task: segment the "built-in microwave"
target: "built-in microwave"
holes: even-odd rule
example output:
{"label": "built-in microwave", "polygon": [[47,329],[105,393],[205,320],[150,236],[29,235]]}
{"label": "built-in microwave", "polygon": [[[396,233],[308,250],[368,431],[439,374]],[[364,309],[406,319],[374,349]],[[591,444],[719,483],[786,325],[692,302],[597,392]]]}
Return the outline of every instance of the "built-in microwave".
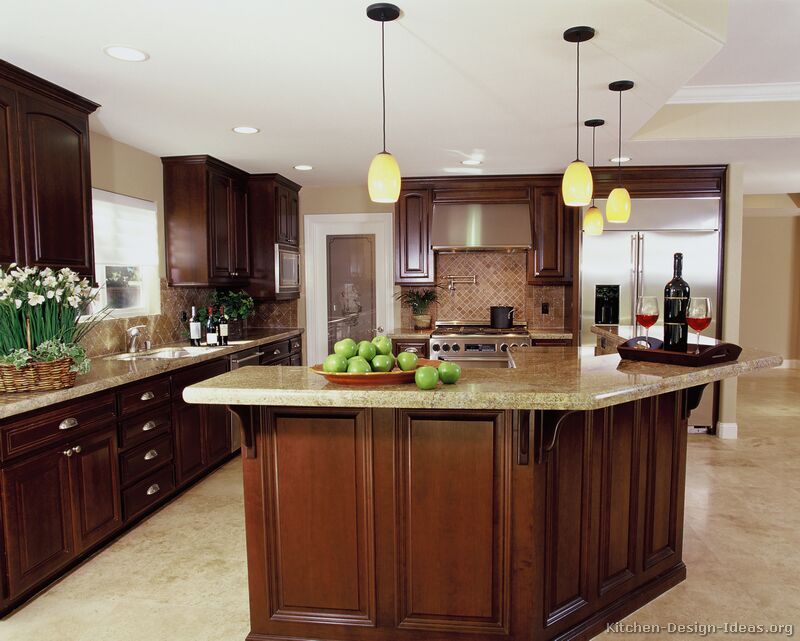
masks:
{"label": "built-in microwave", "polygon": [[300,254],[297,248],[279,244],[275,244],[275,290],[277,294],[297,293],[300,289]]}

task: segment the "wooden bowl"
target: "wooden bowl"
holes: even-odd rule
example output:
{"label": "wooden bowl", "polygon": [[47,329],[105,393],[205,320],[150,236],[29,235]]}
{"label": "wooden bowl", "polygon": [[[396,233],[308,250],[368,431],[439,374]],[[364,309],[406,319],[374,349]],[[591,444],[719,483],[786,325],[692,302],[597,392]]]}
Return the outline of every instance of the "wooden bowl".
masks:
{"label": "wooden bowl", "polygon": [[[396,367],[389,372],[349,373],[345,372],[337,373],[324,372],[320,363],[310,368],[313,372],[326,378],[329,382],[337,384],[357,386],[390,385],[409,383],[414,383],[415,370],[403,371]],[[428,366],[439,367],[440,361],[419,358],[417,367]]]}

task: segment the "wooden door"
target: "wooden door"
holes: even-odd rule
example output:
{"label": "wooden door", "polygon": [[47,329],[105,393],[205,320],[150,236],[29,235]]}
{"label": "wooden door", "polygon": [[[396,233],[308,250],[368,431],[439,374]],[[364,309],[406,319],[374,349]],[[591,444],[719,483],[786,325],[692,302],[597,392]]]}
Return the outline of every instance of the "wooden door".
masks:
{"label": "wooden door", "polygon": [[30,266],[68,267],[93,278],[93,260],[88,119],[56,107],[47,100],[19,94],[19,115],[22,158],[23,202],[26,245],[26,263]]}
{"label": "wooden door", "polygon": [[204,457],[203,461],[204,467],[212,466],[230,453],[230,414],[224,405],[208,405],[203,407],[204,433]]}
{"label": "wooden door", "polygon": [[228,177],[214,172],[209,172],[209,217],[210,273],[211,279],[228,280],[232,271],[232,253],[230,211],[232,199],[231,190],[231,182]]}
{"label": "wooden door", "polygon": [[249,238],[247,185],[246,180],[235,180],[232,185],[231,221],[232,269],[233,275],[238,278],[246,278],[250,276],[250,248]]}
{"label": "wooden door", "polygon": [[21,239],[22,235],[19,220],[19,175],[16,92],[0,85],[0,265],[16,262],[22,262],[21,249]]}
{"label": "wooden door", "polygon": [[553,282],[558,283],[566,282],[571,276],[570,264],[566,253],[567,243],[572,240],[567,238],[567,216],[573,213],[563,205],[559,184],[548,186],[535,186],[533,194],[533,247],[529,255],[528,268],[528,281],[535,283]]}
{"label": "wooden door", "polygon": [[66,446],[28,458],[2,471],[3,487],[3,526],[8,564],[8,577],[9,591],[12,597],[19,595],[54,573],[72,560],[76,555],[73,537],[73,525],[69,477],[69,458],[64,453]]}
{"label": "wooden door", "polygon": [[116,426],[112,425],[106,429],[79,440],[73,448],[74,453],[70,459],[70,476],[76,549],[80,552],[90,547],[122,527],[120,482],[117,448]]}
{"label": "wooden door", "polygon": [[276,185],[276,212],[277,242],[282,243],[289,243],[291,238],[290,206],[290,189],[281,185]]}
{"label": "wooden door", "polygon": [[430,190],[414,190],[416,191],[401,192],[399,200],[395,207],[395,283],[400,284],[416,285],[427,284],[434,284],[435,279],[434,268],[434,256],[430,243],[430,230],[432,207]]}
{"label": "wooden door", "polygon": [[288,223],[288,235],[287,242],[295,246],[299,245],[299,196],[297,192],[290,189],[289,198]]}
{"label": "wooden door", "polygon": [[203,405],[190,405],[179,401],[173,403],[172,420],[174,439],[174,455],[176,474],[176,481],[179,486],[190,480],[204,469],[203,449]]}

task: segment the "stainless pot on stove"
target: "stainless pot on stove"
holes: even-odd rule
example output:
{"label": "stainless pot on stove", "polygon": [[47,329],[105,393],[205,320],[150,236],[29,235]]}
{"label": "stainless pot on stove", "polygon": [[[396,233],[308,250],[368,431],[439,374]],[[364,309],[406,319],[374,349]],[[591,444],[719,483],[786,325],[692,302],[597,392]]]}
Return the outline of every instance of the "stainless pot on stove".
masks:
{"label": "stainless pot on stove", "polygon": [[514,322],[513,316],[514,314],[514,310],[513,306],[490,306],[490,326],[495,329],[507,329],[512,327]]}

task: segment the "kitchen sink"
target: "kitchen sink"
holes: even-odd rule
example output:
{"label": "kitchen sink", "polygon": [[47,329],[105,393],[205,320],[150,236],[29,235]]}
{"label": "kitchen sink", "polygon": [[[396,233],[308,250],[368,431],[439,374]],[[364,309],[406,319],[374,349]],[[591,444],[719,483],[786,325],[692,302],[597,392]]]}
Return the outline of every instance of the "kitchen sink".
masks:
{"label": "kitchen sink", "polygon": [[219,347],[199,347],[187,346],[185,347],[168,347],[133,353],[124,353],[106,357],[109,360],[131,361],[146,360],[175,359],[187,358],[202,355],[222,349]]}

